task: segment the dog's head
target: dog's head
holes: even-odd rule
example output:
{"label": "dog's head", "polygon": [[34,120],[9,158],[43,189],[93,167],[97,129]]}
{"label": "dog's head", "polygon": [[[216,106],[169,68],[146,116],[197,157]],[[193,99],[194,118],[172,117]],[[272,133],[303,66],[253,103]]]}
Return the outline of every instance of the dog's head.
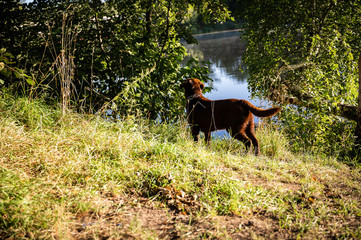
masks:
{"label": "dog's head", "polygon": [[186,79],[180,86],[180,87],[185,89],[185,93],[186,97],[188,97],[192,95],[197,94],[200,96],[202,96],[202,91],[204,88],[205,87],[203,83],[198,79],[188,78],[190,79]]}

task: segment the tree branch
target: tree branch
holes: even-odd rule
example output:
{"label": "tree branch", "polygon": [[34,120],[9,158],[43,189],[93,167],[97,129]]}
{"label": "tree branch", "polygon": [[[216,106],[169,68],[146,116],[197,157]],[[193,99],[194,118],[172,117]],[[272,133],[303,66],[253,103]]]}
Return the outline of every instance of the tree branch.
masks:
{"label": "tree branch", "polygon": [[[96,32],[98,39],[99,43],[99,47],[103,53],[104,55],[104,56],[108,62],[108,63],[112,62],[111,61],[109,54],[109,51],[106,50],[106,48],[103,43],[102,29],[99,25],[99,22],[97,13],[95,13],[95,18],[94,16],[95,21],[95,24],[97,32]],[[112,71],[112,69],[111,64],[108,64],[107,65],[110,71]]]}
{"label": "tree branch", "polygon": [[[335,103],[325,100],[317,102],[311,94],[304,93],[299,85],[295,85],[286,81],[282,81],[282,77],[281,75],[290,70],[293,71],[314,64],[310,62],[304,62],[296,64],[288,65],[283,62],[279,69],[277,73],[277,78],[281,78],[281,82],[288,88],[291,95],[293,96],[287,96],[280,98],[275,95],[271,94],[270,99],[271,100],[285,104],[290,104],[310,108],[315,109],[319,108],[323,105],[331,106],[330,113],[347,119],[353,121],[358,121],[358,111],[361,117],[361,105],[360,101],[361,97],[361,71],[359,74],[360,81],[359,98],[359,108],[353,105],[340,103],[335,104]],[[360,54],[359,64],[359,68],[361,68],[361,56]]]}
{"label": "tree branch", "polygon": [[[316,102],[313,97],[309,97],[308,99],[302,99],[292,96],[287,96],[289,97],[285,97],[281,100],[279,99],[273,99],[275,100],[284,104],[291,104],[293,105],[315,109],[319,108],[324,105],[332,106],[334,106],[330,108],[330,113],[347,119],[352,121],[356,121],[357,123],[357,106],[352,105],[348,104],[339,103],[338,102],[336,106],[330,102],[325,100]],[[299,94],[301,97],[303,93],[299,92]],[[296,89],[298,88],[293,88]]]}

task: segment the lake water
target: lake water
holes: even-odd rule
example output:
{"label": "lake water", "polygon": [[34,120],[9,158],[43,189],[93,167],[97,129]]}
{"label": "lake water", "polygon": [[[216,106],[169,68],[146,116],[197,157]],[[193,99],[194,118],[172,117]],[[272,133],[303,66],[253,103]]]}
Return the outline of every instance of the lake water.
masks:
{"label": "lake water", "polygon": [[[212,84],[213,88],[211,92],[203,94],[205,97],[214,100],[225,99],[229,98],[244,99],[249,101],[257,107],[265,108],[267,102],[263,102],[258,99],[251,99],[251,95],[248,89],[247,80],[247,74],[241,71],[240,69],[242,65],[242,58],[245,48],[245,44],[241,40],[239,31],[231,31],[224,34],[224,33],[209,34],[195,35],[199,43],[190,45],[184,44],[187,49],[188,54],[201,62],[210,62],[210,78],[214,80]],[[224,131],[218,131],[212,135],[217,137],[221,136],[226,137],[229,135]],[[255,116],[255,122],[258,122],[258,118]]]}

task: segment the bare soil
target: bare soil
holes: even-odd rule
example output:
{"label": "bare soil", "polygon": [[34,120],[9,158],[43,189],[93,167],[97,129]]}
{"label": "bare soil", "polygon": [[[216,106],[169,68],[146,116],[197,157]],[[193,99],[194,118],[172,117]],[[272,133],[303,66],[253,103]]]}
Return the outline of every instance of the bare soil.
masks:
{"label": "bare soil", "polygon": [[[284,229],[279,228],[278,220],[273,216],[262,213],[256,213],[252,216],[196,216],[158,206],[146,199],[137,200],[133,199],[133,203],[128,203],[119,209],[104,215],[97,216],[91,213],[79,215],[72,232],[72,237],[76,239],[142,239],[152,237],[162,239],[253,239],[257,238],[272,239],[291,239],[296,236]],[[121,202],[125,200],[117,200]]]}
{"label": "bare soil", "polygon": [[[361,225],[361,216],[343,217],[338,214],[331,214],[328,219],[319,223],[322,232],[312,232],[303,238],[298,229],[288,228],[281,228],[279,217],[267,211],[259,211],[240,216],[236,215],[197,214],[199,205],[193,197],[170,187],[168,188],[160,188],[156,200],[134,195],[127,197],[104,194],[102,201],[103,210],[96,212],[85,212],[78,215],[71,224],[71,232],[67,235],[73,239],[81,239],[85,240],[92,239],[298,239],[300,235],[302,239],[337,239],[345,226],[350,229],[359,229]],[[327,205],[331,209],[339,209],[338,199],[344,199],[355,200],[359,195],[358,191],[337,181],[325,183],[314,177],[314,181],[322,182],[324,186],[324,191],[322,195],[315,197],[309,197],[299,194],[301,186],[295,183],[272,181],[268,182],[255,177],[247,179],[252,184],[260,185],[266,188],[281,188],[299,195],[301,204],[296,206],[298,212],[317,201]]]}

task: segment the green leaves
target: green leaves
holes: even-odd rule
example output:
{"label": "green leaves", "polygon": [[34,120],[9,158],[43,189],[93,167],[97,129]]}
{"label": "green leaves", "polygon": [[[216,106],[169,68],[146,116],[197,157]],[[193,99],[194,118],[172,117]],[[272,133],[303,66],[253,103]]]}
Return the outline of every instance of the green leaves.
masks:
{"label": "green leaves", "polygon": [[[12,78],[18,79],[21,80],[25,80],[29,85],[33,86],[35,85],[35,81],[32,76],[27,76],[29,75],[25,74],[25,70],[21,69],[17,67],[13,67],[14,63],[12,59],[15,57],[12,54],[8,53],[6,49],[2,48],[1,50],[0,48],[0,76],[2,75],[6,80],[8,82],[10,82]],[[5,81],[4,80],[0,79],[0,85],[4,85]]]}
{"label": "green leaves", "polygon": [[[246,63],[250,76],[248,80],[250,89],[253,95],[266,98],[284,103],[290,98],[297,98],[307,109],[296,107],[292,110],[287,108],[281,120],[290,135],[290,139],[297,139],[297,143],[303,141],[302,147],[315,147],[334,149],[335,142],[327,141],[327,136],[333,132],[341,131],[349,123],[331,115],[336,112],[338,103],[355,105],[357,100],[357,67],[354,55],[359,54],[361,47],[361,37],[358,24],[361,17],[361,5],[356,1],[339,2],[298,0],[294,1],[281,0],[283,1],[268,1],[264,4],[258,1],[250,3],[246,12],[248,21],[243,36],[248,44],[246,53],[243,59]],[[353,141],[348,134],[352,130],[348,128],[347,138],[341,140],[349,143]],[[331,138],[337,141],[341,141],[339,137]],[[331,128],[334,123],[339,129]]]}
{"label": "green leaves", "polygon": [[[16,57],[12,79],[7,79],[9,85],[14,84],[21,78],[30,89],[38,82],[43,84],[37,90],[52,99],[61,99],[59,94],[62,90],[58,80],[59,70],[53,65],[64,47],[62,43],[67,42],[73,51],[71,55],[75,66],[73,71],[71,100],[83,110],[104,110],[107,106],[116,105],[118,110],[118,115],[127,115],[129,109],[136,109],[148,117],[169,120],[177,118],[183,111],[181,92],[174,90],[185,77],[202,77],[205,82],[208,78],[204,77],[207,70],[196,63],[187,65],[185,69],[180,68],[180,64],[186,54],[185,49],[180,43],[181,38],[194,41],[184,21],[189,15],[190,9],[196,9],[207,18],[212,21],[222,21],[228,18],[230,14],[222,0],[210,0],[202,1],[184,0],[178,1],[162,0],[155,3],[149,0],[101,1],[86,1],[74,2],[70,5],[65,1],[56,0],[48,1],[36,1],[26,4],[22,4],[14,0],[9,4],[0,0],[0,13],[7,18],[0,18],[0,25],[7,27],[0,30],[0,35],[4,37],[4,46]],[[67,30],[69,34],[61,34],[63,25],[72,27]],[[63,12],[69,13],[69,18],[63,19]],[[30,73],[37,78],[36,81],[25,73]],[[1,73],[6,74],[4,66]]]}

